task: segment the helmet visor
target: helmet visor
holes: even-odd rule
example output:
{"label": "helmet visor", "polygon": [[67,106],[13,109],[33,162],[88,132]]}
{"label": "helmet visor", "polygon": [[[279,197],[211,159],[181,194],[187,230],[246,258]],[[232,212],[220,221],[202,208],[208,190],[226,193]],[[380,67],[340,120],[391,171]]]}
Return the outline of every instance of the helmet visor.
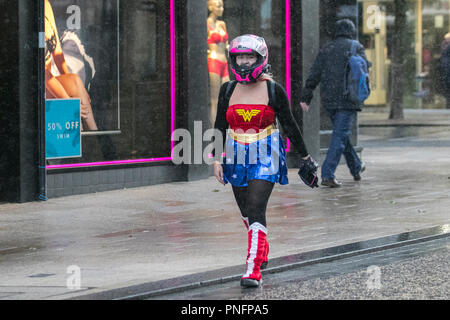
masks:
{"label": "helmet visor", "polygon": [[230,43],[230,47],[229,54],[238,54],[255,52],[264,58],[267,56],[267,47],[263,38],[252,35],[243,35],[233,39]]}

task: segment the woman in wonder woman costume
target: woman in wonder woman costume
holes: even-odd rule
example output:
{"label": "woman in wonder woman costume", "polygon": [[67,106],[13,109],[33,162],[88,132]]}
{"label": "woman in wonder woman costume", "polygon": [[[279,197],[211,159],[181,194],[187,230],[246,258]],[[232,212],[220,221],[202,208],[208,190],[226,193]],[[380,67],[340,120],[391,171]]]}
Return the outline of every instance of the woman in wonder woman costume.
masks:
{"label": "woman in wonder woman costume", "polygon": [[217,19],[223,15],[223,0],[208,0],[208,9],[210,13],[207,19],[208,42],[208,51],[207,60],[210,83],[211,115],[211,123],[213,123],[216,117],[217,107],[217,100],[220,88],[223,83],[229,81],[229,76],[226,49],[227,51],[228,44],[228,35],[225,22]]}
{"label": "woman in wonder woman costume", "polygon": [[[261,269],[267,267],[269,247],[267,240],[266,211],[267,204],[275,183],[288,184],[285,150],[283,142],[275,125],[275,119],[278,119],[287,135],[301,155],[299,175],[306,184],[313,188],[317,186],[317,164],[308,153],[299,128],[291,112],[288,98],[285,90],[266,73],[268,69],[268,49],[264,39],[254,35],[243,35],[231,40],[229,54],[230,68],[236,79],[222,85],[220,90],[215,128],[221,132],[225,142],[225,158],[220,162],[220,155],[214,151],[214,174],[218,181],[223,184],[230,182],[238,206],[241,212],[241,217],[248,231],[248,253],[246,263],[247,269],[241,280],[241,287],[258,287],[261,280]],[[226,131],[229,126],[227,138]]]}

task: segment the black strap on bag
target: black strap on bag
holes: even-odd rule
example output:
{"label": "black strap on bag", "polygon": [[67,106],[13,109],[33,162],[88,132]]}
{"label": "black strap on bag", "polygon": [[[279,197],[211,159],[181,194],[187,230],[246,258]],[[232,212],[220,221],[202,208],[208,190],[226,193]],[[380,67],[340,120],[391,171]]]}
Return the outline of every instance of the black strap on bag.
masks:
{"label": "black strap on bag", "polygon": [[224,105],[228,105],[229,104],[229,100],[231,97],[231,95],[235,86],[236,86],[237,82],[236,80],[233,80],[229,81],[225,91],[225,97],[224,97],[226,104]]}
{"label": "black strap on bag", "polygon": [[275,82],[273,81],[269,81],[269,84],[270,96],[271,94],[270,98],[271,98],[273,103],[274,103],[275,106],[276,104],[276,99],[275,86]]}

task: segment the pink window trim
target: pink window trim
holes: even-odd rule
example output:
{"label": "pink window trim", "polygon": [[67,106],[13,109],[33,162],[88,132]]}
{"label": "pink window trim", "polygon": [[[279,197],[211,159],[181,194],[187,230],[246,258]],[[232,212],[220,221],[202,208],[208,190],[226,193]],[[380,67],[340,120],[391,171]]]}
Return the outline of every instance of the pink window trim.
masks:
{"label": "pink window trim", "polygon": [[[170,84],[171,127],[171,136],[175,129],[175,110],[176,104],[175,79],[176,81],[175,72],[175,15],[174,0],[170,0]],[[56,169],[69,168],[86,167],[101,166],[118,165],[140,163],[159,162],[172,160],[172,156],[168,157],[124,160],[95,162],[55,165],[50,165],[46,166],[46,169]],[[291,57],[290,53],[291,49],[290,20],[290,0],[285,0],[285,28],[286,50],[286,90],[289,100],[291,99]],[[290,152],[290,142],[288,138],[286,151]],[[174,147],[174,141],[171,140],[171,154]]]}

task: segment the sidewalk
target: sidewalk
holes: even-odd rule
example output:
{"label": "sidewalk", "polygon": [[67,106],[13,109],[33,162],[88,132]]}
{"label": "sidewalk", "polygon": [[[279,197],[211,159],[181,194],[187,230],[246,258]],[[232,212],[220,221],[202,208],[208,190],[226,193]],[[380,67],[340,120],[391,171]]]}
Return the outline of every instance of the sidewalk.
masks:
{"label": "sidewalk", "polygon": [[389,110],[385,108],[368,107],[363,110],[363,112],[358,113],[359,127],[384,126],[450,126],[450,109],[404,109],[404,119],[394,120],[388,119],[389,114]]}
{"label": "sidewalk", "polygon": [[[229,185],[223,187],[212,177],[201,181],[173,183],[130,189],[51,199],[45,202],[0,205],[0,299],[64,299],[202,273],[207,273],[234,266],[245,266],[247,236]],[[321,188],[312,190],[300,182],[295,169],[289,171],[290,185],[275,187],[267,208],[270,249],[269,260],[296,254],[427,228],[450,224],[450,133],[448,128],[421,136],[379,140],[373,134],[360,133],[360,144],[364,147],[363,160],[368,164],[360,182],[354,182],[346,167],[340,165],[337,174],[344,186],[338,189]],[[66,287],[71,278],[67,268],[74,265],[81,269],[81,290],[71,290]]]}

